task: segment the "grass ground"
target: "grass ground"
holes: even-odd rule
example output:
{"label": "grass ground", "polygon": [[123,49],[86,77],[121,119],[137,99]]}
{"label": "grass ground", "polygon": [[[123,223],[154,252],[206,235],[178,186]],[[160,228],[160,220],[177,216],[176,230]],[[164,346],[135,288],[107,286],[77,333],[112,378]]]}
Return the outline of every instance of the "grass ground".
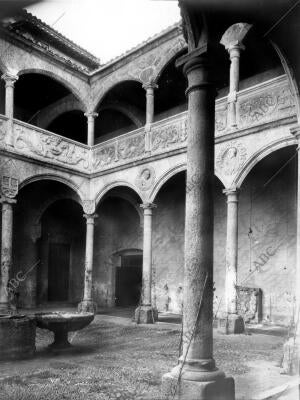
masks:
{"label": "grass ground", "polygon": [[[52,340],[52,333],[41,330],[37,330],[37,353],[35,359],[16,362],[1,362],[0,367],[0,400],[59,400],[63,399],[82,400],[135,400],[160,399],[161,376],[175,366],[177,362],[180,333],[178,328],[164,325],[149,327],[134,325],[127,320],[98,315],[95,321],[85,329],[69,336],[74,346],[72,351],[59,355],[48,354],[46,347]],[[251,393],[268,380],[270,384],[281,379],[276,365],[281,357],[283,338],[264,335],[237,335],[235,336],[216,336],[215,341],[215,357],[218,367],[235,377],[239,399],[251,399],[247,393]],[[252,372],[260,364],[266,377],[257,376]]]}

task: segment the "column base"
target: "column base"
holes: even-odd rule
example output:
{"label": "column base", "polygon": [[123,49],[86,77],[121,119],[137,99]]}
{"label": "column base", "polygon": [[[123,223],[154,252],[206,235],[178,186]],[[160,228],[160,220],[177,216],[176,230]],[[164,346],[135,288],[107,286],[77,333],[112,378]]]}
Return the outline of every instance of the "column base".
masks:
{"label": "column base", "polygon": [[281,374],[295,375],[299,375],[300,355],[300,345],[299,340],[295,340],[292,336],[292,338],[290,338],[284,343],[283,348],[283,355],[281,369]]}
{"label": "column base", "polygon": [[96,303],[91,300],[82,300],[78,305],[78,312],[82,313],[87,312],[96,314],[97,310],[97,306]]}
{"label": "column base", "polygon": [[226,334],[241,334],[245,332],[245,324],[244,319],[240,316],[236,314],[229,314],[224,318],[219,318],[218,321],[218,326],[217,330],[219,333]]}
{"label": "column base", "polygon": [[0,314],[11,314],[12,310],[12,308],[10,304],[11,303],[4,302],[0,303]]}
{"label": "column base", "polygon": [[137,324],[151,324],[155,323],[158,319],[158,314],[157,309],[151,306],[149,306],[143,305],[138,307],[135,311],[135,315],[134,319]]}
{"label": "column base", "polygon": [[[178,378],[180,371],[180,364],[171,372],[164,375],[162,379],[162,398],[165,400],[229,400],[235,400],[235,388],[234,379],[231,377],[226,377],[224,373],[218,370],[210,371],[198,371],[194,370],[192,373],[183,368],[180,380]],[[196,378],[197,375],[197,379],[187,379],[187,377]]]}

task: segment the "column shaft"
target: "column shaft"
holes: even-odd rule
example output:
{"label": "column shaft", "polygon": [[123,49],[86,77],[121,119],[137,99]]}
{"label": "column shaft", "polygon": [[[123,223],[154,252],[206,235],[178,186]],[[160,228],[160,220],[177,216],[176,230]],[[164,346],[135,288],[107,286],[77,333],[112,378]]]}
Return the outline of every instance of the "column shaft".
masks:
{"label": "column shaft", "polygon": [[93,146],[95,138],[94,139],[95,133],[95,119],[98,115],[98,113],[87,113],[83,114],[87,117],[87,127],[88,131],[87,134],[87,143],[89,146]]}
{"label": "column shaft", "polygon": [[239,72],[240,56],[240,52],[243,47],[242,45],[235,45],[228,48],[229,53],[231,62],[230,67],[230,86],[228,98],[228,123],[229,127],[236,127],[237,125],[236,107],[237,99],[237,93],[239,89]]}
{"label": "column shaft", "polygon": [[94,236],[94,221],[95,215],[91,216],[87,215],[86,218],[87,222],[86,223],[86,241],[85,264],[85,269],[84,290],[84,294],[83,301],[92,301],[92,281],[93,259]]}
{"label": "column shaft", "polygon": [[151,291],[152,257],[152,208],[144,208],[144,229],[143,252],[143,295],[142,304],[146,306],[151,306]]}
{"label": "column shaft", "polygon": [[237,294],[236,290],[237,280],[237,271],[238,249],[238,194],[236,190],[225,190],[224,192],[227,196],[227,227],[226,250],[226,278],[225,289],[226,307],[227,313],[233,314],[237,314]]}
{"label": "column shaft", "polygon": [[1,276],[0,299],[0,309],[5,310],[9,310],[9,303],[8,282],[9,282],[12,265],[12,250],[13,228],[13,204],[15,201],[10,199],[9,202],[1,198],[2,206],[2,225],[1,248]]}
{"label": "column shaft", "polygon": [[[215,92],[214,87],[210,83],[209,68],[205,56],[192,58],[185,65],[184,70],[187,75],[189,84],[188,92],[189,109],[188,113],[189,123],[189,131],[187,143],[187,179],[186,206],[185,229],[185,263],[183,329],[183,354],[187,354],[187,360],[207,360],[208,365],[212,363],[212,350],[213,290],[213,193],[214,171],[214,132]],[[200,310],[200,300],[204,289],[202,305]],[[195,332],[193,338],[191,332]],[[207,284],[204,288],[205,279]]]}

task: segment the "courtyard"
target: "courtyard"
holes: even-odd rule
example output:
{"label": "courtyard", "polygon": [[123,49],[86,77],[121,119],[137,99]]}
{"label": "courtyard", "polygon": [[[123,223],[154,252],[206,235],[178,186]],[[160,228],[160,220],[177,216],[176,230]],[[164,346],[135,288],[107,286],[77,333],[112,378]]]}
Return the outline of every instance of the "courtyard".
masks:
{"label": "courtyard", "polygon": [[[110,400],[114,399],[135,400],[161,400],[161,376],[176,365],[179,354],[180,333],[181,329],[180,324],[160,322],[154,325],[135,325],[127,315],[121,316],[103,314],[96,316],[91,325],[81,331],[69,334],[69,339],[74,346],[69,350],[60,354],[48,352],[47,347],[52,341],[52,335],[49,331],[37,329],[36,345],[37,351],[33,359],[14,362],[1,362],[0,383],[0,400],[6,400],[54,400],[58,399],[87,400]],[[287,397],[270,397],[269,391],[290,383],[294,379],[286,375],[281,375],[279,365],[282,354],[282,346],[285,339],[282,335],[266,333],[251,333],[240,335],[220,335],[215,331],[215,357],[217,366],[235,378],[237,400],[273,399],[278,398],[295,400],[294,394]]]}

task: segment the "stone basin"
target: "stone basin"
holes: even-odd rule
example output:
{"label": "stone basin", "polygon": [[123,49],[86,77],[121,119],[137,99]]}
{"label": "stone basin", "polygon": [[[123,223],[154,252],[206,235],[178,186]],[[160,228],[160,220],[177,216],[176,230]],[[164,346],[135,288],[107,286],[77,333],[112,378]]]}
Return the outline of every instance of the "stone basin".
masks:
{"label": "stone basin", "polygon": [[49,313],[37,313],[35,314],[37,326],[42,329],[46,329],[52,331],[54,334],[54,342],[48,346],[53,350],[63,350],[72,346],[68,340],[68,332],[72,332],[77,331],[82,329],[88,325],[93,321],[94,317],[94,313],[60,312],[51,312]]}

